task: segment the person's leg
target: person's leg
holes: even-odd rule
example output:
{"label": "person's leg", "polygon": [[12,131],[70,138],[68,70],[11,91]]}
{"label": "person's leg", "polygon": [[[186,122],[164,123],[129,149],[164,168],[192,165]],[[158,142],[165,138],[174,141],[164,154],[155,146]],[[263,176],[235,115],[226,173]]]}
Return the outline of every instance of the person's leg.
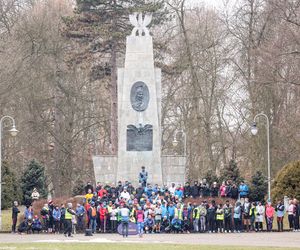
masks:
{"label": "person's leg", "polygon": [[299,228],[299,216],[297,215],[295,216],[294,217],[294,230],[298,230]]}
{"label": "person's leg", "polygon": [[194,232],[198,232],[198,231],[197,228],[198,230],[197,225],[197,219],[194,219],[193,222],[193,228]]}
{"label": "person's leg", "polygon": [[280,220],[280,224],[281,232],[283,232],[283,221],[284,217],[281,217]]}
{"label": "person's leg", "polygon": [[100,232],[104,232],[104,219],[100,219],[100,226],[99,230]]}
{"label": "person's leg", "polygon": [[105,216],[103,223],[103,232],[106,233],[107,227],[106,223],[107,224],[106,218]]}
{"label": "person's leg", "polygon": [[65,220],[65,228],[64,235],[67,236],[67,235],[70,236],[70,231],[73,229],[71,228],[72,226],[71,220]]}
{"label": "person's leg", "polygon": [[289,226],[290,230],[293,229],[293,215],[288,214],[290,215],[288,215]]}
{"label": "person's leg", "polygon": [[273,227],[273,218],[274,217],[270,218],[270,231],[272,231]]}
{"label": "person's leg", "polygon": [[211,232],[212,230],[212,221],[209,217],[208,222],[208,231]]}
{"label": "person's leg", "polygon": [[17,218],[15,218],[13,219],[12,228],[12,232],[15,233],[16,231]]}
{"label": "person's leg", "polygon": [[113,232],[116,233],[117,229],[117,222],[115,219],[113,222]]}
{"label": "person's leg", "polygon": [[71,236],[72,232],[72,221],[70,220],[68,220],[68,236]]}
{"label": "person's leg", "polygon": [[128,227],[129,223],[127,221],[125,224],[125,232],[127,238],[128,236]]}
{"label": "person's leg", "polygon": [[203,229],[202,231],[205,232],[207,230],[207,226],[206,217],[204,216],[201,217],[202,219],[201,225]]}
{"label": "person's leg", "polygon": [[228,219],[229,218],[225,217],[224,222],[224,231],[227,232],[229,231],[228,226]]}
{"label": "person's leg", "polygon": [[216,230],[216,221],[214,217],[212,220],[212,231],[215,232]]}
{"label": "person's leg", "polygon": [[241,232],[242,228],[242,220],[240,219],[238,219],[238,232]]}
{"label": "person's leg", "polygon": [[122,234],[124,238],[125,236],[125,229],[126,231],[125,226],[126,228],[125,222],[122,222]]}

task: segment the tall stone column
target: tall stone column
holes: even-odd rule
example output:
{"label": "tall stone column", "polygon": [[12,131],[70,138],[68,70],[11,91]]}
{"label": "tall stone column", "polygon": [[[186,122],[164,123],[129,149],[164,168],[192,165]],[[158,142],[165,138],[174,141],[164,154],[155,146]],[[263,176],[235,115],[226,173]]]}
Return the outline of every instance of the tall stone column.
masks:
{"label": "tall stone column", "polygon": [[141,169],[141,166],[145,166],[148,173],[148,182],[161,185],[163,182],[162,177],[161,154],[161,70],[154,67],[153,50],[153,46],[152,37],[146,33],[144,36],[133,34],[127,37],[126,45],[125,68],[118,68],[118,160],[116,176],[116,181],[123,181],[127,180],[136,185],[138,182],[138,175]]}

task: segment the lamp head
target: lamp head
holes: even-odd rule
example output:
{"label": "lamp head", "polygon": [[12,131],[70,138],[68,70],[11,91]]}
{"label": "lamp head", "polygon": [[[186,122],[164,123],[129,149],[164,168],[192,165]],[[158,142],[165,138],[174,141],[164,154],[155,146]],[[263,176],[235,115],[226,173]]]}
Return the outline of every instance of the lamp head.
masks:
{"label": "lamp head", "polygon": [[18,133],[19,132],[16,128],[14,124],[12,128],[12,129],[9,130],[9,131],[11,135],[11,136],[15,137]]}
{"label": "lamp head", "polygon": [[253,136],[254,134],[254,136],[258,133],[258,129],[256,123],[254,122],[251,127],[251,132]]}
{"label": "lamp head", "polygon": [[178,144],[178,142],[176,138],[175,137],[172,143],[175,148]]}

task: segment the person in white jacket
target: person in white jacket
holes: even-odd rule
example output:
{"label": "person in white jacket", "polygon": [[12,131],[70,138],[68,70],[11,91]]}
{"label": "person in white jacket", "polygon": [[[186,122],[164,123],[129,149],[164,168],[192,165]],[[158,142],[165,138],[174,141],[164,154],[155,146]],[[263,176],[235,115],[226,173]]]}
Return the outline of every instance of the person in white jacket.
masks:
{"label": "person in white jacket", "polygon": [[255,223],[256,231],[262,231],[263,229],[263,222],[265,213],[265,209],[261,202],[258,202],[258,205],[256,207],[256,214]]}

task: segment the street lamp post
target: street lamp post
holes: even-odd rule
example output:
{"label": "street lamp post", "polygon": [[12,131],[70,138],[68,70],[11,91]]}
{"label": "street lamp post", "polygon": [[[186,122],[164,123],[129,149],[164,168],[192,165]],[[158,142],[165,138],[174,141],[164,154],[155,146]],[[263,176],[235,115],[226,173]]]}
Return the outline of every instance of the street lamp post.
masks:
{"label": "street lamp post", "polygon": [[186,142],[187,144],[186,139],[186,133],[182,130],[176,130],[174,134],[174,138],[172,143],[175,148],[178,144],[177,137],[178,132],[179,133],[181,133],[184,139],[184,156],[186,156],[186,149],[187,147]]}
{"label": "street lamp post", "polygon": [[253,124],[251,127],[251,133],[255,136],[258,132],[258,130],[256,124],[256,119],[261,116],[265,118],[267,122],[267,150],[268,174],[268,200],[271,201],[271,171],[270,154],[270,126],[269,119],[267,115],[263,113],[259,113],[254,117]]}
{"label": "street lamp post", "polygon": [[184,155],[183,153],[184,159],[184,168],[185,166],[184,175],[184,182],[186,179],[186,171],[187,171],[186,167],[187,149],[187,145],[186,134],[182,129],[180,130],[176,130],[174,134],[174,138],[172,143],[175,148],[178,144],[177,137],[178,132],[179,134],[180,132],[184,140]]}
{"label": "street lamp post", "polygon": [[2,206],[1,202],[2,196],[1,198],[2,190],[2,175],[1,171],[2,165],[2,125],[4,120],[8,119],[12,121],[12,127],[9,131],[12,136],[16,136],[18,132],[18,131],[15,126],[15,119],[10,116],[3,116],[0,121],[0,230],[2,230],[2,210],[1,206]]}

